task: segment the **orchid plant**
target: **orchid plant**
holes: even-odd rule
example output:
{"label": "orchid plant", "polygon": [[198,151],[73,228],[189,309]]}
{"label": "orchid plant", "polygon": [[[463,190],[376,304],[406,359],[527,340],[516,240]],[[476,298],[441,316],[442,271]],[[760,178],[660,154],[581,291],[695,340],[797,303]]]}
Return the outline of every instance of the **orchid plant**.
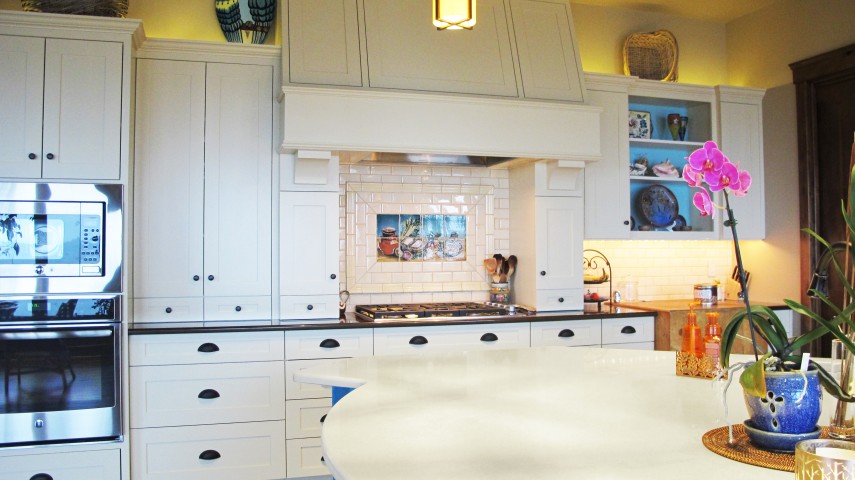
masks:
{"label": "orchid plant", "polygon": [[[748,293],[733,211],[730,206],[729,194],[740,197],[746,195],[751,184],[751,176],[749,172],[741,170],[724,155],[715,142],[709,141],[701,148],[691,153],[683,170],[683,177],[688,185],[699,190],[693,194],[693,203],[703,216],[715,216],[716,210],[723,209],[728,217],[723,224],[731,229],[745,310],[734,316],[725,328],[722,334],[720,361],[724,370],[746,368],[740,377],[740,383],[746,393],[760,397],[766,395],[765,380],[765,371],[799,369],[802,363],[801,348],[829,332],[839,339],[850,352],[855,352],[855,344],[844,332],[844,327],[855,328],[855,302],[838,308],[821,292],[811,290],[824,303],[831,306],[835,313],[834,318],[826,319],[797,302],[788,299],[783,302],[795,312],[812,319],[817,323],[817,327],[791,339],[787,335],[786,329],[774,311],[764,306],[751,306]],[[756,359],[753,363],[736,365],[730,368],[729,358],[741,324],[747,318]],[[838,383],[834,377],[813,361],[809,361],[809,365],[817,370],[823,387],[834,397],[847,402],[855,401],[855,397]],[[849,292],[855,297],[855,289],[848,282],[845,271],[832,256],[832,264]],[[845,203],[843,211],[848,228],[855,234],[855,215],[846,209]],[[828,249],[832,248],[831,244],[809,229],[803,230]],[[724,202],[723,207],[714,203],[709,192],[721,192]],[[855,168],[851,173],[849,191],[850,198],[855,199]],[[768,345],[769,351],[759,358],[760,348],[757,339],[758,335]],[[850,260],[855,268],[855,256],[850,255]]]}

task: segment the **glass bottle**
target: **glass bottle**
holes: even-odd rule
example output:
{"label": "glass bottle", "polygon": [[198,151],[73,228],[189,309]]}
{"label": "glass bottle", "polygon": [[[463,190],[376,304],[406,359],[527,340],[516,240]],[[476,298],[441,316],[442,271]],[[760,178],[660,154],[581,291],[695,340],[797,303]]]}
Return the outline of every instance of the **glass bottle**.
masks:
{"label": "glass bottle", "polygon": [[705,353],[712,358],[714,364],[718,369],[720,355],[721,341],[721,327],[718,322],[719,312],[714,311],[710,311],[705,314],[707,320],[703,340]]}
{"label": "glass bottle", "polygon": [[682,346],[681,351],[684,353],[691,353],[700,358],[704,352],[704,344],[700,328],[697,323],[697,316],[694,310],[695,303],[690,303],[688,312],[686,322],[682,329]]}

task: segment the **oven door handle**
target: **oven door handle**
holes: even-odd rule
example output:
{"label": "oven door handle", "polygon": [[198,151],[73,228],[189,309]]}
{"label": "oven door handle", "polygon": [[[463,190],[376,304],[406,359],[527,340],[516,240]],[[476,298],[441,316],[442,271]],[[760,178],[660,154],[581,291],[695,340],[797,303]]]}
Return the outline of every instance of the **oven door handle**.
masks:
{"label": "oven door handle", "polygon": [[35,341],[89,338],[99,338],[108,337],[115,334],[115,324],[93,325],[90,324],[84,325],[66,325],[34,329],[8,329],[0,330],[0,341]]}

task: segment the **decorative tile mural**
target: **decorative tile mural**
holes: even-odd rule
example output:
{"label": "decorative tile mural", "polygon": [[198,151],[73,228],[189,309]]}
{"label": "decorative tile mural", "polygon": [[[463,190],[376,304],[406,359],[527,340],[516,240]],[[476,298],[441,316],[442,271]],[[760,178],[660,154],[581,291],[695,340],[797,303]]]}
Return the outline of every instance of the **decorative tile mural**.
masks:
{"label": "decorative tile mural", "polygon": [[376,219],[377,227],[377,262],[412,261],[462,261],[466,259],[466,217],[461,215],[378,214]]}

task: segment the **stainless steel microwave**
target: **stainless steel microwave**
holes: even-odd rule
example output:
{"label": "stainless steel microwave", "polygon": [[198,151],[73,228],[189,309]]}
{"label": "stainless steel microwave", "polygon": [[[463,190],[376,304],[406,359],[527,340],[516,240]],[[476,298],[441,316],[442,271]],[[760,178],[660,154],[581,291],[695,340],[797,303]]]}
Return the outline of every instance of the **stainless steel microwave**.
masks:
{"label": "stainless steel microwave", "polygon": [[122,185],[111,184],[4,183],[0,183],[0,293],[122,293]]}

